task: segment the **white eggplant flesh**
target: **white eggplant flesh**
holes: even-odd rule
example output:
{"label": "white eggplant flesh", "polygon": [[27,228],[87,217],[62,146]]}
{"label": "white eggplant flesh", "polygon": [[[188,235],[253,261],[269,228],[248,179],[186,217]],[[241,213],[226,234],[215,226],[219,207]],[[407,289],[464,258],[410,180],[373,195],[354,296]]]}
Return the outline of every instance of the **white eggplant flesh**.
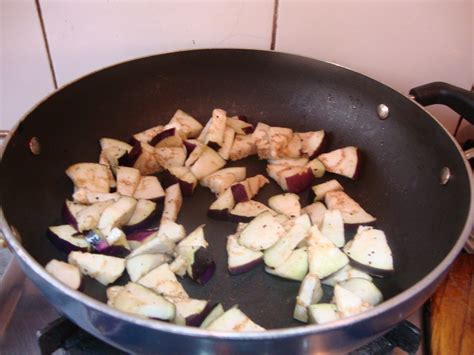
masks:
{"label": "white eggplant flesh", "polygon": [[46,263],[45,270],[59,281],[69,287],[76,290],[80,288],[82,279],[81,277],[81,273],[78,267],[74,265],[61,261],[54,259]]}
{"label": "white eggplant flesh", "polygon": [[291,193],[283,193],[285,194],[276,195],[272,196],[268,201],[269,207],[278,213],[284,214],[291,218],[298,217],[301,213],[301,206],[298,195]]}
{"label": "white eggplant flesh", "polygon": [[315,196],[314,201],[323,201],[327,193],[333,191],[343,191],[343,187],[337,180],[333,179],[326,182],[316,185],[312,187],[312,190]]}
{"label": "white eggplant flesh", "polygon": [[77,163],[68,167],[65,172],[67,176],[71,179],[73,183],[76,188],[84,188],[90,191],[97,192],[108,193],[110,188],[108,170],[107,166],[101,164],[95,163]]}
{"label": "white eggplant flesh", "polygon": [[98,225],[99,230],[101,231],[103,235],[108,235],[114,227],[120,227],[128,222],[133,214],[137,204],[137,200],[133,198],[125,196],[123,196],[116,202],[115,202],[109,206],[102,212]]}
{"label": "white eggplant flesh", "polygon": [[164,207],[161,219],[161,221],[169,220],[174,222],[176,221],[182,205],[183,201],[180,186],[179,184],[175,184],[168,187],[165,192],[165,196]]}
{"label": "white eggplant flesh", "polygon": [[233,144],[229,152],[229,160],[234,161],[239,160],[257,154],[257,149],[254,138],[252,134],[246,135],[236,135],[234,138]]}
{"label": "white eggplant flesh", "polygon": [[227,239],[227,246],[226,246],[228,257],[228,269],[230,274],[238,274],[246,272],[252,269],[261,263],[263,258],[263,253],[259,251],[255,251],[251,249],[245,247],[239,244],[238,239],[235,235],[229,235]]}
{"label": "white eggplant flesh", "polygon": [[276,215],[276,212],[271,209],[267,206],[260,202],[252,200],[241,202],[237,203],[234,208],[230,211],[229,216],[231,221],[238,222],[249,222],[255,217],[264,212],[269,212],[273,215]]}
{"label": "white eggplant flesh", "polygon": [[217,152],[209,147],[205,147],[202,153],[199,157],[191,167],[191,171],[197,179],[201,180],[204,177],[217,171],[225,166],[226,162]]}
{"label": "white eggplant flesh", "polygon": [[335,286],[335,284],[354,278],[362,278],[372,282],[372,278],[369,274],[355,268],[354,269],[351,265],[347,265],[335,273],[321,280],[321,283],[330,286]]}
{"label": "white eggplant flesh", "polygon": [[189,298],[189,296],[186,292],[181,284],[177,279],[174,273],[170,269],[169,264],[165,263],[152,270],[144,276],[138,280],[138,283],[142,285],[155,291],[156,293],[161,294],[167,297],[185,298]]}
{"label": "white eggplant flesh", "polygon": [[170,124],[177,124],[177,127],[180,132],[181,133],[188,138],[194,138],[198,136],[203,128],[203,125],[199,122],[193,117],[182,110],[178,109],[170,120]]}
{"label": "white eggplant flesh", "polygon": [[113,147],[118,148],[119,148],[128,152],[132,150],[133,147],[129,144],[125,142],[119,140],[103,137],[105,138],[101,138],[99,142],[100,142],[101,150],[105,150]]}
{"label": "white eggplant flesh", "polygon": [[375,306],[379,304],[383,301],[383,296],[381,292],[372,282],[362,278],[353,278],[342,282],[338,285],[349,291],[360,297],[363,301],[371,306]]}
{"label": "white eggplant flesh", "polygon": [[298,281],[302,281],[308,272],[308,254],[305,248],[300,248],[293,251],[287,259],[275,269],[267,267],[266,266],[265,271],[273,275],[281,277],[287,279]]}
{"label": "white eggplant flesh", "polygon": [[143,243],[138,247],[131,252],[128,257],[131,258],[143,254],[163,254],[172,255],[175,247],[175,243],[163,236],[158,236],[160,235],[156,234],[151,238],[147,238],[147,241]]}
{"label": "white eggplant flesh", "polygon": [[113,193],[103,193],[93,192],[88,190],[84,188],[79,188],[81,189],[76,189],[72,196],[74,201],[83,204],[87,205],[111,200],[115,202],[120,199],[121,195],[115,192]]}
{"label": "white eggplant flesh", "polygon": [[223,159],[228,160],[229,158],[230,152],[234,141],[235,135],[235,131],[231,128],[226,128],[224,134],[224,139],[222,145],[218,151],[218,152],[221,156]]}
{"label": "white eggplant flesh", "polygon": [[200,326],[200,328],[205,329],[207,329],[210,324],[218,318],[225,313],[225,311],[222,305],[220,303],[215,306],[212,309],[203,321]]}
{"label": "white eggplant flesh", "polygon": [[347,177],[351,179],[357,179],[359,175],[361,162],[360,155],[358,148],[351,146],[339,149],[323,154],[319,155],[318,158],[325,166],[327,171],[333,173]]}
{"label": "white eggplant flesh", "polygon": [[327,303],[321,303],[319,304],[314,304],[309,306],[308,309],[309,322],[313,324],[324,324],[332,322],[337,320],[340,318],[337,309],[336,305]]}
{"label": "white eggplant flesh", "polygon": [[208,145],[214,149],[218,149],[218,148],[223,146],[227,119],[227,115],[225,111],[221,109],[214,109],[212,113],[212,117],[210,118],[207,133],[204,139],[204,144]]}
{"label": "white eggplant flesh", "polygon": [[182,145],[181,147],[161,147],[155,148],[154,155],[156,160],[163,168],[168,169],[172,167],[180,166],[184,166],[186,158],[186,153],[185,149]]}
{"label": "white eggplant flesh", "polygon": [[325,202],[328,209],[336,209],[340,211],[345,224],[357,225],[362,224],[369,224],[375,222],[376,218],[368,213],[354,200],[350,197],[343,191],[332,191],[325,194]]}
{"label": "white eggplant flesh", "polygon": [[131,281],[135,282],[144,276],[149,272],[162,264],[169,262],[171,258],[167,255],[163,254],[141,254],[134,257],[126,259],[126,269]]}
{"label": "white eggplant flesh", "polygon": [[222,193],[235,183],[244,180],[246,177],[246,167],[233,167],[231,168],[225,168],[217,171],[203,178],[200,183],[203,186],[207,187],[214,193],[218,195]]}
{"label": "white eggplant flesh", "polygon": [[97,228],[102,214],[106,209],[114,203],[111,199],[110,201],[99,202],[86,207],[79,212],[76,217],[77,227],[80,232],[91,230]]}
{"label": "white eggplant flesh", "polygon": [[150,141],[158,134],[164,130],[164,126],[163,125],[159,125],[154,127],[153,127],[139,133],[137,133],[133,135],[133,139],[138,142],[148,143]]}
{"label": "white eggplant flesh", "polygon": [[239,309],[234,307],[227,311],[208,325],[207,329],[211,331],[243,332],[257,331],[261,331],[265,330],[264,328],[255,323]]}
{"label": "white eggplant flesh", "polygon": [[162,187],[160,182],[157,177],[153,176],[142,176],[139,183],[136,188],[133,197],[136,199],[143,199],[152,200],[156,202],[162,200],[165,196],[165,192]]}
{"label": "white eggplant flesh", "polygon": [[186,231],[183,225],[177,223],[169,220],[165,220],[161,222],[157,235],[159,236],[157,237],[162,237],[167,239],[175,243],[179,242],[186,237]]}
{"label": "white eggplant flesh", "polygon": [[265,265],[272,268],[276,268],[282,264],[288,259],[292,252],[298,245],[301,241],[305,239],[307,234],[307,228],[306,228],[299,224],[294,224],[292,228],[284,235],[271,247],[264,252],[264,259]]}
{"label": "white eggplant flesh", "polygon": [[104,285],[107,285],[114,282],[122,275],[125,268],[125,259],[99,254],[85,253],[74,251],[68,255],[68,263],[69,263],[78,267],[83,275],[87,275],[95,279]]}
{"label": "white eggplant flesh", "polygon": [[321,229],[321,233],[332,242],[339,248],[343,247],[345,243],[344,224],[342,216],[339,210],[329,210],[325,211],[322,225]]}
{"label": "white eggplant flesh", "polygon": [[319,278],[315,275],[307,274],[301,283],[300,288],[298,294],[296,298],[296,302],[293,315],[293,318],[304,323],[308,323],[308,308],[311,304],[315,304],[320,301],[323,295],[323,292]]}
{"label": "white eggplant flesh", "polygon": [[334,286],[334,301],[337,307],[340,317],[344,318],[356,315],[365,311],[373,307],[363,301],[361,297],[346,289],[339,285]]}
{"label": "white eggplant flesh", "polygon": [[68,224],[66,225],[50,226],[48,229],[48,236],[53,244],[57,247],[63,251],[67,252],[74,251],[90,251],[90,245],[87,241],[82,234],[78,233],[76,229]]}
{"label": "white eggplant flesh", "polygon": [[246,247],[256,251],[264,250],[269,248],[277,242],[285,232],[284,228],[278,223],[270,212],[263,212],[250,222],[240,234],[239,241],[240,244]]}
{"label": "white eggplant flesh", "polygon": [[124,196],[133,197],[135,191],[140,181],[141,177],[140,170],[129,167],[118,166],[116,175],[117,179],[117,192]]}
{"label": "white eggplant flesh", "polygon": [[325,205],[323,203],[319,202],[315,202],[307,206],[302,209],[302,213],[306,213],[310,217],[312,224],[317,226],[319,228],[323,227],[322,226],[324,215],[327,209]]}

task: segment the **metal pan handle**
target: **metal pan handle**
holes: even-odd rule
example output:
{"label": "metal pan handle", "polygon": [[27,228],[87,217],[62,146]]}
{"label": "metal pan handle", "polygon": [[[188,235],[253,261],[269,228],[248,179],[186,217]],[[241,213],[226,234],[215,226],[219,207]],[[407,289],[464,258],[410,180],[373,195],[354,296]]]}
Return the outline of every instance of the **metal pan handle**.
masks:
{"label": "metal pan handle", "polygon": [[434,82],[413,88],[409,92],[412,98],[422,105],[427,106],[435,104],[441,104],[449,107],[458,113],[472,124],[474,124],[474,92],[467,90],[442,82]]}

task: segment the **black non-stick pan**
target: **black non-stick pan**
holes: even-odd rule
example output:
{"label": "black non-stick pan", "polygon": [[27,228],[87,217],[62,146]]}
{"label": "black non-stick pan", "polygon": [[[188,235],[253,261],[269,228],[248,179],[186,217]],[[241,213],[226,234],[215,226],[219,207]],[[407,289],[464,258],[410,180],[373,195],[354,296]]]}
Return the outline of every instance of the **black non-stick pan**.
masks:
{"label": "black non-stick pan", "polygon": [[[3,151],[0,188],[3,215],[1,227],[23,268],[54,305],[88,331],[124,349],[147,352],[222,351],[324,351],[348,349],[388,329],[404,318],[429,296],[466,240],[472,215],[470,173],[458,146],[442,126],[416,103],[388,87],[365,76],[336,65],[281,53],[245,50],[201,50],[154,56],[125,63],[97,72],[61,89],[41,103],[22,120],[10,137]],[[263,122],[273,126],[290,127],[297,131],[323,129],[330,133],[329,150],[351,145],[359,146],[365,161],[358,181],[327,174],[320,181],[336,178],[367,211],[378,218],[376,226],[385,231],[394,255],[395,271],[393,275],[375,281],[387,301],[366,313],[325,326],[303,326],[291,318],[299,283],[273,277],[260,268],[238,276],[230,276],[227,270],[226,237],[235,230],[236,224],[209,219],[205,213],[215,197],[208,189],[199,187],[193,197],[186,198],[178,220],[190,231],[203,222],[210,250],[217,264],[217,272],[205,287],[184,279],[183,284],[192,297],[221,302],[226,308],[236,304],[257,323],[272,330],[262,334],[221,334],[136,318],[114,310],[93,300],[105,301],[105,287],[86,277],[84,294],[65,288],[40,268],[52,258],[66,259],[66,255],[55,248],[45,237],[47,227],[58,222],[63,201],[72,193],[72,185],[64,173],[65,168],[76,162],[97,161],[99,152],[98,139],[105,136],[125,140],[132,134],[168,121],[178,107],[205,123],[215,107],[223,108],[230,114],[244,114],[253,123]],[[248,176],[265,171],[265,164],[253,156],[229,166],[248,166]],[[282,190],[273,182],[256,197],[263,202]],[[34,136],[40,144],[40,155],[32,154],[29,143]],[[451,177],[446,185],[439,184],[443,168],[449,169]],[[380,115],[380,105],[385,105],[389,113],[386,119]],[[304,192],[300,201],[306,201],[308,197]],[[124,275],[120,282],[128,282]]]}

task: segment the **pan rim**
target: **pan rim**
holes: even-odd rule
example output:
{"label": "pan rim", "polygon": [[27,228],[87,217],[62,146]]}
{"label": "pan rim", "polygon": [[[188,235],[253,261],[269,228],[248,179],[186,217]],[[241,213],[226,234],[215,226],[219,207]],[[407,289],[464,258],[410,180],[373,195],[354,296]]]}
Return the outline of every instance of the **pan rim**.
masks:
{"label": "pan rim", "polygon": [[455,146],[462,158],[469,178],[470,200],[466,222],[456,243],[443,260],[432,270],[420,280],[412,286],[374,308],[357,315],[327,324],[309,324],[288,328],[272,329],[261,332],[231,332],[211,331],[193,327],[178,325],[141,318],[115,309],[79,291],[69,288],[51,276],[26,250],[15,236],[3,213],[3,207],[0,207],[0,230],[3,234],[10,249],[17,258],[27,265],[44,281],[50,284],[74,301],[82,303],[98,312],[139,326],[180,335],[211,338],[217,340],[270,340],[278,338],[287,338],[329,332],[335,330],[340,330],[348,326],[365,321],[395,308],[426,289],[435,282],[442,273],[447,270],[464,246],[468,239],[474,219],[474,204],[473,175],[469,164],[459,144],[438,119],[417,102],[390,86],[365,74],[339,64],[310,57],[287,52],[253,49],[231,48],[209,48],[205,49],[188,50],[164,52],[156,55],[149,55],[122,61],[106,67],[93,71],[59,87],[46,96],[21,117],[10,131],[0,149],[0,161],[11,138],[21,123],[38,107],[59,91],[85,78],[105,70],[127,63],[153,57],[171,55],[184,52],[234,51],[253,52],[270,52],[314,60],[339,67],[381,84],[415,104],[437,123],[446,134]]}

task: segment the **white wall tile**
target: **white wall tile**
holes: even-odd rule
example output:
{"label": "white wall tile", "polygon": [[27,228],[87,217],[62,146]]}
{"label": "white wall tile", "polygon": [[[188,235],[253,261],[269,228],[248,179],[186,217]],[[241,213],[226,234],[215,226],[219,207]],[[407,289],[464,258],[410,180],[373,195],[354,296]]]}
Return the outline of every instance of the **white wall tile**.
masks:
{"label": "white wall tile", "polygon": [[39,21],[34,0],[0,0],[0,7],[1,38],[0,47],[0,129],[8,129],[42,98],[53,90],[53,83]]}
{"label": "white wall tile", "polygon": [[[312,1],[280,0],[276,46],[277,50],[297,53],[342,64],[373,77],[405,93],[412,87],[432,81],[446,81],[465,88],[470,88],[473,82],[472,40],[473,32],[472,21],[473,13],[471,0],[385,0],[381,1],[363,0],[318,0]],[[456,125],[458,116],[446,108],[434,107],[430,109],[452,133]]]}
{"label": "white wall tile", "polygon": [[170,51],[210,47],[238,47],[268,49],[270,45],[273,11],[273,0],[240,0],[224,1],[208,0],[204,1],[196,0],[179,1],[165,0],[146,1],[80,0],[71,1],[65,0],[41,0],[46,28],[59,86],[92,71],[127,59]]}

